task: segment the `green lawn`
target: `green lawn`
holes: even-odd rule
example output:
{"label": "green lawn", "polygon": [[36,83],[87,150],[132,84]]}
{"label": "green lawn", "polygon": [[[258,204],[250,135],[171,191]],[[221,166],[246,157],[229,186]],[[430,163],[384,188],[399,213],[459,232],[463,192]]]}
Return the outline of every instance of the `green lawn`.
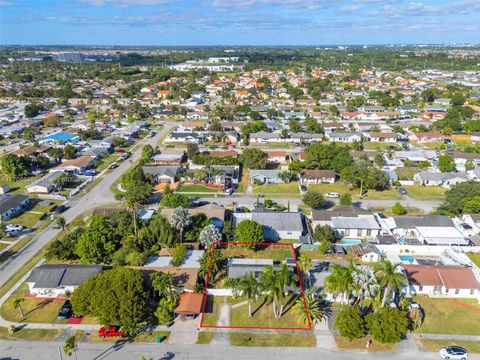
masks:
{"label": "green lawn", "polygon": [[328,183],[316,184],[309,184],[308,186],[308,190],[321,193],[324,194],[331,192],[336,192],[340,194],[348,193],[349,194],[353,195],[354,193],[358,194],[359,192],[360,191],[355,191],[351,189],[349,185],[342,182],[337,182],[332,184]]}
{"label": "green lawn", "polygon": [[6,252],[1,255],[0,258],[0,264],[7,260],[10,257],[16,253],[32,239],[32,236],[28,235],[22,238],[13,246]]}
{"label": "green lawn", "polygon": [[19,340],[42,341],[49,341],[53,340],[60,335],[60,330],[40,329],[30,329],[26,328],[18,330],[13,334],[9,334],[7,328],[3,327],[0,327],[0,339],[5,340]]}
{"label": "green lawn", "polygon": [[221,189],[217,189],[206,187],[208,186],[193,184],[195,185],[181,185],[178,189],[177,191],[180,192],[199,193],[205,192],[212,193],[216,193],[221,191]]}
{"label": "green lawn", "polygon": [[5,224],[18,224],[23,226],[27,228],[31,228],[38,222],[44,219],[45,215],[51,211],[55,207],[56,203],[51,201],[52,204],[48,206],[39,205],[40,200],[36,199],[32,199],[32,205],[19,215],[5,222]]}
{"label": "green lawn", "polygon": [[351,340],[345,337],[339,336],[335,336],[335,341],[339,349],[344,350],[354,350],[358,349],[367,350],[366,345],[368,340],[372,341],[369,346],[368,351],[372,352],[379,351],[385,352],[386,351],[396,351],[396,345],[388,343],[386,344],[381,343],[375,340],[369,336],[363,338]]}
{"label": "green lawn", "polygon": [[315,335],[307,334],[270,334],[248,333],[230,333],[230,339],[231,345],[236,346],[270,347],[316,347],[316,339]]}
{"label": "green lawn", "polygon": [[197,339],[196,344],[210,344],[215,334],[214,332],[202,332],[204,331],[200,332],[199,331]]}
{"label": "green lawn", "polygon": [[248,317],[248,305],[241,306],[236,308],[232,308],[231,313],[231,326],[256,326],[282,328],[291,328],[306,327],[301,323],[297,322],[298,317],[293,312],[291,308],[294,304],[297,297],[295,296],[290,296],[285,299],[284,303],[285,305],[282,316],[279,318],[275,318],[273,312],[273,305],[266,303],[264,298],[262,298],[258,301],[252,304],[252,317]]}
{"label": "green lawn", "polygon": [[475,253],[469,252],[471,253],[467,253],[467,255],[473,263],[474,262],[479,268],[480,266],[480,253]]}
{"label": "green lawn", "polygon": [[206,311],[205,311],[203,320],[202,325],[207,326],[213,326],[217,325],[218,319],[218,309],[220,304],[224,302],[224,297],[220,296],[208,296],[207,301]]}
{"label": "green lawn", "polygon": [[480,306],[476,300],[472,299],[459,299],[457,300],[475,309],[458,304],[447,299],[432,298],[416,296],[415,300],[424,309],[425,315],[425,319],[423,325],[415,332],[422,333],[462,334],[473,335],[480,335]]}
{"label": "green lawn", "polygon": [[423,339],[425,340],[420,340],[421,344],[430,351],[434,352],[438,352],[442,347],[455,345],[460,346],[466,349],[471,353],[480,353],[480,342],[476,341],[467,341],[445,340],[437,340]]}
{"label": "green lawn", "polygon": [[259,186],[253,188],[253,193],[258,194],[299,194],[299,187],[298,182],[290,182],[292,183],[272,184],[266,184]]}
{"label": "green lawn", "polygon": [[135,337],[134,341],[137,342],[149,342],[154,343],[152,342],[157,342],[157,337],[161,337],[162,339],[162,343],[170,336],[170,332],[168,331],[152,331],[154,332],[149,332],[140,334],[136,336]]}
{"label": "green lawn", "polygon": [[446,190],[440,187],[415,185],[411,186],[404,186],[405,190],[406,190],[408,195],[417,200],[443,200],[444,196]]}
{"label": "green lawn", "polygon": [[[394,188],[392,188],[383,191],[369,190],[365,193],[364,194],[363,199],[368,200],[391,200],[402,199],[402,195]],[[357,199],[361,197],[357,194],[352,197],[355,199]]]}
{"label": "green lawn", "polygon": [[414,174],[418,173],[422,171],[423,170],[418,167],[400,167],[395,170],[400,180],[413,180],[413,178]]}
{"label": "green lawn", "polygon": [[25,194],[24,190],[25,186],[29,185],[30,184],[36,179],[41,177],[41,175],[39,175],[39,176],[26,178],[26,179],[18,181],[8,181],[3,177],[0,178],[0,183],[4,184],[8,184],[10,188],[8,194]]}
{"label": "green lawn", "polygon": [[97,162],[96,170],[99,172],[103,171],[104,170],[111,164],[115,161],[118,160],[121,154],[117,153],[112,153],[103,158],[98,161]]}
{"label": "green lawn", "polygon": [[[396,214],[393,214],[391,207],[377,206],[372,206],[374,207],[370,207],[370,210],[376,213],[382,213],[388,216],[393,216]],[[417,216],[418,215],[425,215],[425,212],[418,208],[410,206],[404,206],[407,211],[407,215]]]}
{"label": "green lawn", "polygon": [[26,291],[26,284],[25,284],[15,292],[17,293],[8,298],[6,302],[2,306],[0,310],[1,316],[8,321],[17,322],[48,323],[65,323],[65,320],[57,320],[58,312],[63,304],[63,301],[44,300],[31,298],[25,298],[21,305],[25,316],[22,317],[19,310],[14,307],[14,300],[23,296],[18,292],[22,293]]}
{"label": "green lawn", "polygon": [[290,247],[272,247],[261,250],[255,251],[237,246],[233,246],[221,250],[222,256],[225,258],[238,258],[261,259],[271,259],[274,261],[282,261],[289,257],[293,257],[292,250]]}
{"label": "green lawn", "polygon": [[378,150],[383,151],[387,150],[391,147],[398,149],[402,148],[397,144],[393,143],[377,142],[365,142],[363,143],[365,150]]}

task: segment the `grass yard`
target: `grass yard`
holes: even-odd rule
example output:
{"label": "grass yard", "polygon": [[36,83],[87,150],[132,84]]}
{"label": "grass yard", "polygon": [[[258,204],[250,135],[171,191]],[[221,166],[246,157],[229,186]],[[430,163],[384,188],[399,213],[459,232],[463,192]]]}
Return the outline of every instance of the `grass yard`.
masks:
{"label": "grass yard", "polygon": [[145,342],[156,343],[157,341],[157,337],[161,337],[162,339],[162,344],[169,337],[170,333],[169,331],[152,331],[154,332],[149,332],[140,334],[136,336],[135,337],[134,341],[137,342]]}
{"label": "grass yard", "polygon": [[[381,343],[375,340],[369,336],[363,338],[351,340],[345,337],[339,336],[335,336],[335,341],[339,349],[344,350],[354,350],[358,349],[367,350],[372,352],[381,351],[383,352],[388,351],[396,351],[396,345],[388,343],[386,344]],[[368,349],[366,347],[367,341],[372,341]]]}
{"label": "grass yard", "polygon": [[218,319],[218,313],[219,305],[224,302],[224,297],[220,296],[208,296],[206,310],[204,314],[202,325],[207,326],[213,326],[217,325]]}
{"label": "grass yard", "polygon": [[51,202],[51,205],[46,206],[38,204],[41,202],[37,199],[32,199],[32,205],[21,214],[5,222],[5,224],[18,224],[23,226],[27,228],[31,228],[41,220],[45,219],[45,215],[51,211],[56,205],[56,202]]}
{"label": "grass yard", "polygon": [[298,317],[293,312],[291,308],[294,304],[297,296],[290,296],[285,299],[284,303],[285,305],[282,316],[279,318],[275,318],[273,314],[273,304],[267,304],[263,298],[253,304],[252,305],[252,317],[248,317],[248,305],[241,306],[236,308],[232,308],[231,313],[231,326],[253,326],[264,327],[287,328],[302,328],[306,327],[302,322],[298,323],[297,321]]}
{"label": "grass yard", "polygon": [[[374,212],[378,213],[382,213],[388,216],[393,216],[396,214],[393,214],[391,207],[378,206],[370,207],[370,209]],[[408,206],[404,207],[407,211],[407,215],[415,216],[420,215],[425,215],[425,212],[420,209],[416,207]]]}
{"label": "grass yard", "polygon": [[8,246],[10,245],[5,243],[0,243],[0,251],[2,251]]}
{"label": "grass yard", "polygon": [[[342,182],[336,182],[338,183],[331,184],[327,183],[317,184],[309,184],[308,186],[308,190],[321,193],[324,194],[331,192],[336,192],[340,194],[348,193],[349,194],[353,195],[354,191],[351,189],[349,185]],[[355,192],[358,194],[359,192],[360,191]]]}
{"label": "grass yard", "polygon": [[289,247],[285,247],[285,248],[277,246],[272,247],[261,250],[255,251],[236,246],[232,246],[221,250],[221,252],[224,258],[238,258],[261,259],[271,259],[274,261],[282,261],[289,257],[293,257],[292,249]]}
{"label": "grass yard", "polygon": [[299,187],[298,182],[290,182],[292,183],[272,184],[266,184],[259,186],[253,188],[253,193],[258,194],[299,194]]}
{"label": "grass yard", "polygon": [[467,255],[473,263],[474,262],[479,268],[480,266],[480,253],[475,253],[469,252],[471,253],[467,253]]}
{"label": "grass yard", "polygon": [[407,192],[407,194],[416,200],[443,200],[446,190],[440,187],[415,185],[411,186],[403,186]]}
{"label": "grass yard", "polygon": [[401,146],[397,144],[393,143],[379,142],[363,142],[363,143],[365,150],[376,150],[383,151],[387,150],[392,147],[396,149],[401,149]]}
{"label": "grass yard", "polygon": [[19,309],[14,308],[14,300],[22,295],[17,295],[9,297],[0,309],[0,313],[3,318],[9,321],[18,322],[45,323],[65,323],[65,320],[57,320],[58,312],[63,304],[63,301],[51,300],[43,300],[31,298],[26,298],[21,304],[24,314],[22,318]]}
{"label": "grass yard", "polygon": [[60,330],[42,329],[29,329],[27,328],[18,330],[13,334],[9,334],[7,328],[3,327],[0,327],[0,339],[5,340],[19,340],[42,341],[49,341],[53,340],[59,336],[61,331]]}
{"label": "grass yard", "polygon": [[200,332],[199,331],[197,339],[196,344],[210,344],[215,334],[214,332],[202,332],[204,331]]}
{"label": "grass yard", "polygon": [[413,176],[417,173],[421,172],[423,170],[418,167],[400,167],[395,170],[400,180],[413,180]]}
{"label": "grass yard", "polygon": [[32,238],[32,236],[28,235],[23,237],[18,241],[18,242],[7,251],[0,255],[0,264],[6,261],[7,259],[15,254],[29,242]]}
{"label": "grass yard", "polygon": [[480,353],[480,342],[474,341],[466,341],[444,340],[435,340],[425,339],[419,341],[424,347],[430,351],[434,352],[438,352],[442,347],[455,345],[460,346],[466,349],[471,353]]}
{"label": "grass yard", "polygon": [[8,193],[9,194],[18,194],[25,195],[24,191],[25,187],[26,186],[30,184],[36,179],[40,177],[42,175],[38,175],[40,176],[26,178],[18,181],[8,181],[3,177],[1,177],[1,183],[4,184],[8,184],[8,185],[10,189]]}
{"label": "grass yard", "polygon": [[434,142],[422,143],[420,146],[424,148],[436,150],[439,149],[444,148],[445,144],[444,143],[439,141],[440,142]]}
{"label": "grass yard", "polygon": [[[363,199],[368,200],[391,200],[402,199],[402,195],[394,188],[393,188],[388,189],[383,191],[369,190],[363,195]],[[352,197],[355,199],[359,199],[360,197],[358,193],[357,193]]]}
{"label": "grass yard", "polygon": [[97,162],[96,170],[99,172],[103,171],[104,170],[111,164],[119,158],[121,154],[117,153],[112,153],[101,159]]}
{"label": "grass yard", "polygon": [[480,306],[475,299],[457,299],[468,306],[463,306],[448,299],[442,299],[416,296],[415,300],[424,309],[425,315],[425,319],[423,325],[415,332],[420,333],[464,334],[469,335],[480,335]]}
{"label": "grass yard", "polygon": [[316,347],[316,339],[315,335],[307,334],[269,334],[249,333],[245,333],[230,333],[230,339],[231,345],[236,346],[268,347]]}
{"label": "grass yard", "polygon": [[209,193],[216,193],[221,191],[221,189],[210,188],[206,186],[202,185],[192,184],[194,185],[182,185],[176,190],[179,192],[198,193],[208,192]]}

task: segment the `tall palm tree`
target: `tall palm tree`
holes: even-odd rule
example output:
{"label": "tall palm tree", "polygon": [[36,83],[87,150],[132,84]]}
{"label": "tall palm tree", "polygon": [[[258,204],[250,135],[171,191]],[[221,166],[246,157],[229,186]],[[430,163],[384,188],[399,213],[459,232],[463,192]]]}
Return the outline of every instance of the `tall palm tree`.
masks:
{"label": "tall palm tree", "polygon": [[353,294],[356,298],[357,303],[371,304],[376,297],[380,290],[380,286],[375,274],[375,270],[371,267],[367,266],[358,266],[352,274],[353,286]]}
{"label": "tall palm tree", "polygon": [[305,303],[303,297],[299,297],[296,301],[291,311],[298,316],[297,321],[306,325],[312,325],[324,316],[323,312],[320,306],[320,302],[315,296],[315,292],[306,290],[308,291],[305,294]]}
{"label": "tall palm tree", "polygon": [[399,271],[399,264],[393,264],[389,260],[383,259],[376,264],[376,270],[375,274],[379,280],[381,286],[384,290],[382,301],[382,307],[385,306],[386,302],[388,296],[391,291],[401,291],[402,287],[406,282],[406,278],[404,274]]}
{"label": "tall palm tree", "polygon": [[55,219],[55,221],[56,225],[62,229],[62,231],[65,231],[66,224],[66,220],[65,218],[61,216],[57,216]]}
{"label": "tall palm tree", "polygon": [[301,272],[305,274],[306,272],[306,276],[308,285],[310,284],[310,273],[309,271],[312,267],[313,266],[311,258],[304,254],[301,254],[298,260],[298,267]]}
{"label": "tall palm tree", "polygon": [[331,265],[331,274],[325,278],[325,285],[324,287],[326,291],[336,296],[343,295],[347,302],[350,300],[350,296],[353,289],[353,284],[352,275],[355,269],[355,266],[351,260],[348,267],[337,264]]}
{"label": "tall palm tree", "polygon": [[24,311],[23,313],[22,303],[26,300],[22,297],[18,298],[16,298],[13,303],[14,307],[14,308],[19,309],[20,314],[23,319],[24,315]]}
{"label": "tall palm tree", "polygon": [[253,272],[249,273],[251,274],[245,276],[241,278],[236,288],[241,291],[241,297],[248,302],[248,311],[249,317],[252,317],[252,302],[256,302],[260,294],[259,284],[254,277]]}
{"label": "tall palm tree", "polygon": [[261,275],[261,281],[262,287],[266,295],[266,299],[267,303],[272,303],[274,316],[277,318],[279,317],[277,310],[277,304],[276,299],[279,303],[283,301],[284,297],[284,291],[279,275],[278,271],[275,271],[273,267],[267,265]]}

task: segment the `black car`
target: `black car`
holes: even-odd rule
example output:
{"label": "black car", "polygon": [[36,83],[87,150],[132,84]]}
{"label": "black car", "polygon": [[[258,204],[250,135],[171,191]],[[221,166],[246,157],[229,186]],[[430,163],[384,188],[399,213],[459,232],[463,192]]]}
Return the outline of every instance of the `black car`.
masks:
{"label": "black car", "polygon": [[57,319],[62,320],[68,319],[68,318],[72,316],[73,312],[72,306],[69,300],[67,300],[62,306],[58,313]]}
{"label": "black car", "polygon": [[59,205],[54,208],[53,213],[58,214],[59,214],[65,211],[66,210],[66,206],[64,205]]}
{"label": "black car", "polygon": [[404,188],[399,188],[398,190],[402,195],[406,195],[407,193],[406,189]]}

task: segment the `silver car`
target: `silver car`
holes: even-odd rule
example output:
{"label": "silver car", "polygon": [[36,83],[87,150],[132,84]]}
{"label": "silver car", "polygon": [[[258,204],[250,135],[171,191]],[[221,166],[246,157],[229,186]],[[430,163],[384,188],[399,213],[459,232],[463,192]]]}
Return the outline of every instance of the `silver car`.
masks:
{"label": "silver car", "polygon": [[439,353],[442,358],[448,360],[467,360],[468,358],[468,352],[465,348],[458,346],[450,346],[440,349]]}

